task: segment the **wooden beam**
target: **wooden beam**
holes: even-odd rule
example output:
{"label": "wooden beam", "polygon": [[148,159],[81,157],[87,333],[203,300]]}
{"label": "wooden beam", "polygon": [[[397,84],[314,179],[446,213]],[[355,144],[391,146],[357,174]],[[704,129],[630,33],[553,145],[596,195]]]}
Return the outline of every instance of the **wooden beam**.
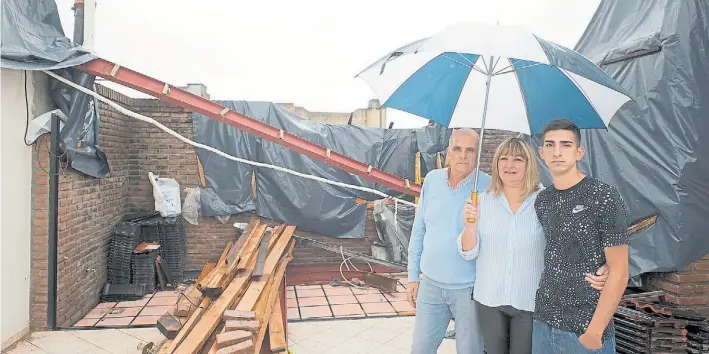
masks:
{"label": "wooden beam", "polygon": [[[263,294],[264,292],[257,289],[269,288],[267,286],[268,283],[273,284],[273,279],[278,278],[277,284],[280,286],[280,284],[288,264],[292,258],[291,254],[295,244],[294,240],[289,239],[288,247],[284,254],[284,258],[280,260],[277,270],[270,273],[275,275],[276,277],[270,276],[266,279],[253,282],[249,288],[252,294],[257,294],[247,297],[245,296],[241,299],[236,307],[243,311],[250,311],[252,310],[257,313],[257,317],[260,319],[261,327],[264,331],[267,326],[265,322],[268,318],[258,313],[259,308],[258,303],[259,301],[266,302],[267,296],[257,296]],[[217,354],[217,347],[215,342],[207,353],[212,354]],[[268,265],[269,260],[273,260],[269,254],[269,258],[267,261],[266,269],[273,269],[269,263]],[[258,347],[255,352],[259,351],[263,339],[261,335],[261,341],[258,342]],[[259,283],[265,283],[263,285]],[[270,296],[270,293],[266,294]]]}
{"label": "wooden beam", "polygon": [[[200,305],[192,314],[189,319],[172,342],[166,352],[169,354],[176,352],[195,330],[202,323],[202,319],[205,314],[211,314],[211,311],[215,304],[219,303],[219,300],[223,300],[223,296],[239,296],[242,291],[238,284],[242,287],[247,284],[252,272],[248,271],[240,278],[241,282],[237,282],[237,287],[233,288],[229,294],[224,293],[220,298],[213,302],[209,296],[205,296]],[[235,267],[245,267],[251,263],[255,262],[256,251],[264,232],[262,230],[260,235],[256,229],[249,237],[243,250],[243,256],[240,261]],[[212,306],[208,309],[206,308],[211,302]],[[221,312],[219,316],[221,317]]]}
{"label": "wooden beam", "polygon": [[[253,287],[249,286],[242,298],[241,294],[247,286],[251,280],[251,275],[253,271],[253,264],[249,261],[249,266],[244,273],[238,275],[229,285],[221,295],[204,314],[201,319],[187,335],[187,336],[174,353],[183,354],[197,354],[219,324],[225,311],[234,307],[234,306],[239,299],[249,299],[254,296],[249,290]],[[278,241],[273,250],[268,256],[265,266],[265,272],[272,273],[278,262],[286,249],[288,244],[292,237],[279,237]],[[261,240],[261,237],[254,237],[246,243],[251,246],[249,249],[250,259],[253,259],[256,253],[256,249]],[[258,239],[258,243],[254,242]],[[238,265],[242,265],[241,261]]]}
{"label": "wooden beam", "polygon": [[285,337],[283,316],[280,301],[274,301],[273,307],[268,324],[268,328],[269,346],[272,353],[277,353],[287,351],[287,341]]}

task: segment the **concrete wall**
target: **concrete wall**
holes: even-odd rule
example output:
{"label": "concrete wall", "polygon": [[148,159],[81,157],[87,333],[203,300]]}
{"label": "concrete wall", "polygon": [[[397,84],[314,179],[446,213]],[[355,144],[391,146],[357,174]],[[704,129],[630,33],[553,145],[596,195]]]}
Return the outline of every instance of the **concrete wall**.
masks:
{"label": "concrete wall", "polygon": [[334,125],[347,124],[352,115],[352,125],[382,128],[386,128],[386,111],[381,109],[379,100],[374,99],[369,102],[367,108],[362,108],[358,109],[353,112],[311,112],[304,108],[290,103],[280,103],[279,105],[291,112],[305,119]]}
{"label": "concrete wall", "polygon": [[1,295],[0,316],[1,320],[0,331],[3,350],[29,331],[30,309],[32,194],[32,171],[33,147],[24,145],[24,139],[28,110],[31,119],[54,108],[49,95],[48,77],[44,73],[2,69],[0,80],[1,84],[0,149],[0,193],[1,197],[0,232],[0,256],[2,285],[0,289]]}

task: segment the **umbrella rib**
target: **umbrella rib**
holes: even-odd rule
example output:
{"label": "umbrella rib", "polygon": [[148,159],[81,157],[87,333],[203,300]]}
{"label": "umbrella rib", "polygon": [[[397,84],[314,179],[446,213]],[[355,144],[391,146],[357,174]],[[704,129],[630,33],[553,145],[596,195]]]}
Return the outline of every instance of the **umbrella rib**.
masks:
{"label": "umbrella rib", "polygon": [[501,71],[508,69],[506,68],[493,74],[493,76],[501,75],[516,72],[514,71],[519,71],[528,68],[533,67],[538,65],[542,65],[542,63],[537,63],[529,65],[520,68],[506,71]]}
{"label": "umbrella rib", "polygon": [[449,57],[445,55],[443,55],[443,57],[454,62],[472,69],[484,75],[488,75],[487,74],[473,64],[472,66],[468,65],[467,64],[457,60]]}
{"label": "umbrella rib", "polygon": [[517,59],[513,64],[511,59],[508,59],[508,62],[510,62],[510,65],[507,66],[494,73],[493,72],[493,76],[495,76],[502,72],[503,71],[508,69],[512,67],[514,67],[512,66],[521,60],[519,59]]}

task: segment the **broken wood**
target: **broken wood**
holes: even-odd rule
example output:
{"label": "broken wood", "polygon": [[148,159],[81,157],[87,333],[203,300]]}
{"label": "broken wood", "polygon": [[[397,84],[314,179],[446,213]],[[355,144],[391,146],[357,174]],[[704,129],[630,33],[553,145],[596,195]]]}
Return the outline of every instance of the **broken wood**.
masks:
{"label": "broken wood", "polygon": [[250,339],[241,343],[224,348],[218,350],[216,354],[250,354],[254,353],[253,341]]}
{"label": "broken wood", "polygon": [[246,341],[252,339],[253,333],[249,331],[239,330],[231,331],[218,334],[216,337],[217,348],[221,349],[222,348],[241,343]]}
{"label": "broken wood", "polygon": [[256,320],[256,313],[252,311],[229,310],[224,311],[223,319],[224,321],[233,320],[244,320],[248,321],[252,320]]}
{"label": "broken wood", "polygon": [[277,353],[287,351],[287,341],[285,335],[283,318],[282,314],[281,303],[276,298],[270,317],[268,324],[269,347],[270,347],[272,353]]}
{"label": "broken wood", "polygon": [[[180,333],[186,332],[185,340],[178,344],[174,353],[185,354],[197,354],[221,322],[224,312],[228,309],[234,308],[239,299],[250,299],[254,297],[252,290],[251,277],[255,264],[256,249],[261,241],[266,225],[262,225],[257,230],[262,230],[260,235],[255,230],[256,236],[250,238],[247,242],[248,253],[244,253],[244,258],[233,268],[245,270],[233,278],[220,297],[214,301],[192,328],[183,329]],[[266,259],[265,269],[270,275],[283,257],[291,237],[284,237],[280,236]],[[284,271],[286,262],[282,267]],[[284,258],[289,261],[289,258]],[[270,279],[270,276],[265,278]]]}
{"label": "broken wood", "polygon": [[257,333],[260,326],[258,320],[252,320],[248,321],[244,320],[227,320],[224,327],[225,332],[238,331],[249,331],[253,333]]}
{"label": "broken wood", "polygon": [[[259,329],[254,346],[256,352],[260,351],[265,335],[269,318],[273,307],[273,303],[277,302],[279,293],[278,290],[285,274],[288,262],[292,259],[291,253],[295,245],[295,241],[291,241],[285,254],[273,276],[269,277],[265,284],[259,284],[265,281],[254,282],[253,288],[255,292],[259,288],[263,289],[258,293],[261,295],[255,302],[253,298],[248,299],[244,298],[236,307],[244,309],[251,308],[256,314],[260,321],[259,322],[263,324]],[[216,345],[213,345],[208,352],[210,354],[217,354]]]}
{"label": "broken wood", "polygon": [[200,283],[216,266],[216,263],[207,263],[203,268],[198,277],[196,283]]}
{"label": "broken wood", "polygon": [[[220,298],[213,302],[211,297],[207,296],[204,296],[200,304],[191,314],[188,321],[182,327],[180,331],[174,339],[167,351],[168,354],[174,353],[183,343],[192,332],[195,327],[202,323],[202,318],[205,313],[210,314],[208,307],[211,303],[213,305],[219,302]],[[248,236],[249,238],[244,248],[244,257],[238,265],[244,267],[250,263],[255,262],[257,247],[260,243],[262,235],[255,232]],[[238,295],[241,289],[233,289],[234,295]],[[220,269],[215,268],[213,272],[223,272],[224,268]],[[224,252],[220,261],[223,261],[226,257],[227,252]],[[250,278],[250,273],[246,275]]]}

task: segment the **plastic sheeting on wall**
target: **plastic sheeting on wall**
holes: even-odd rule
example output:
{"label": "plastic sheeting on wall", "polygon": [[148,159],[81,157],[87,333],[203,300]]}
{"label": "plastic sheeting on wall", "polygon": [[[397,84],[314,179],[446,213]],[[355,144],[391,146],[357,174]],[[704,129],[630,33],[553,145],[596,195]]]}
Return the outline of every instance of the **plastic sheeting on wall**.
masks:
{"label": "plastic sheeting on wall", "polygon": [[[629,208],[629,220],[633,223],[654,215],[659,216],[655,224],[631,235],[631,277],[643,273],[679,270],[709,252],[709,117],[709,5],[706,0],[625,0],[602,2],[575,50],[594,61],[631,93],[636,103],[624,106],[612,120],[608,130],[582,130],[582,142],[588,151],[581,164],[582,171],[618,187]],[[547,174],[545,184],[551,183]]]}
{"label": "plastic sheeting on wall", "polygon": [[[71,42],[64,34],[55,0],[2,0],[2,37],[0,67],[17,70],[50,70],[80,85],[92,89],[95,77],[71,68],[96,59],[94,55],[77,44]],[[68,119],[61,132],[60,148],[63,156],[67,158],[72,168],[88,175],[99,178],[106,176],[110,169],[105,155],[102,151],[98,140],[99,118],[98,109],[93,98],[51,78],[52,99]]]}
{"label": "plastic sheeting on wall", "polygon": [[[251,195],[252,166],[231,161],[211,153],[197,149],[197,153],[204,170],[206,186],[201,195],[203,216],[229,215],[251,210],[260,216],[296,225],[299,229],[342,238],[360,238],[364,236],[366,204],[356,204],[356,197],[371,200],[380,199],[380,196],[299,177],[267,168],[258,168],[256,172],[256,201]],[[427,157],[422,164],[422,171],[428,171],[435,168],[435,155],[447,147],[450,130],[439,126],[416,129],[393,130],[349,125],[331,125],[303,119],[276,104],[268,102],[217,101],[226,107],[373,166],[404,178],[414,181],[415,153],[423,148]],[[230,126],[198,114],[193,114],[195,140],[238,157],[278,166],[340,182],[371,188],[402,199],[413,201],[413,198],[278,145],[252,136]]]}

